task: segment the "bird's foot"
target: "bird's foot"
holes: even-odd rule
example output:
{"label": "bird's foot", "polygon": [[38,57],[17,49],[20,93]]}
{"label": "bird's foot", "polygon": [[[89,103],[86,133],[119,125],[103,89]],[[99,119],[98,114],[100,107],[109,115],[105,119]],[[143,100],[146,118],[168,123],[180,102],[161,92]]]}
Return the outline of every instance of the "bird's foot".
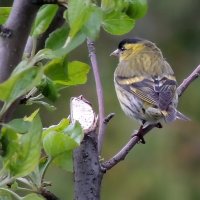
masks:
{"label": "bird's foot", "polygon": [[139,139],[139,143],[144,144],[146,143],[143,136],[139,133],[135,134],[133,134],[132,137],[138,137]]}
{"label": "bird's foot", "polygon": [[138,137],[139,139],[139,143],[144,144],[146,143],[142,134],[143,130],[143,126],[141,126],[137,132],[137,133],[132,134],[131,138],[132,137]]}
{"label": "bird's foot", "polygon": [[159,128],[163,128],[162,124],[161,123],[157,123],[155,127]]}

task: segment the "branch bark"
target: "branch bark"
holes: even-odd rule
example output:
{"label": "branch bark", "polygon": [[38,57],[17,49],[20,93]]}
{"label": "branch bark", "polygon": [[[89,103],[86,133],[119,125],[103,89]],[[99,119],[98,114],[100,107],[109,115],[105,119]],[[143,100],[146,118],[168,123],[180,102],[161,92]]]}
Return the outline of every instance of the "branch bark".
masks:
{"label": "branch bark", "polygon": [[98,148],[97,127],[97,118],[90,103],[82,96],[71,98],[70,109],[70,118],[72,123],[78,121],[82,127],[84,132],[84,137],[79,148],[76,149],[73,154],[74,162],[74,189],[75,187],[74,194],[75,200],[84,200],[93,199],[97,200],[100,199],[100,193],[101,183],[103,176],[103,174],[99,160]]}
{"label": "branch bark", "polygon": [[[140,139],[138,136],[133,136],[121,150],[109,160],[103,163],[102,166],[106,170],[108,170],[112,168],[116,165],[121,161],[125,159],[128,154],[135,145],[139,143]],[[146,135],[147,133],[155,127],[155,125],[150,125],[148,126],[141,130],[141,129],[137,131],[133,134],[138,134],[142,136]]]}
{"label": "branch bark", "polygon": [[83,140],[79,148],[77,148],[74,152],[74,180],[75,196],[75,200],[87,200],[91,199],[99,200],[100,198],[101,180],[102,182],[103,174],[99,161],[99,157],[97,145],[97,131],[95,130],[85,134],[85,135]]}
{"label": "branch bark", "polygon": [[59,198],[53,194],[53,193],[49,191],[45,188],[41,188],[40,190],[40,194],[47,200],[59,200]]}
{"label": "branch bark", "polygon": [[27,40],[33,21],[40,6],[34,5],[32,4],[30,0],[15,0],[12,9],[12,11],[4,27],[11,31],[11,36],[9,37],[1,37],[0,40],[0,72],[1,70],[0,77],[0,82],[2,82],[6,80],[9,76],[11,72],[17,64],[21,61],[24,50]]}
{"label": "branch bark", "polygon": [[98,100],[99,116],[99,124],[98,141],[98,151],[100,155],[102,147],[105,131],[105,125],[104,120],[105,116],[104,105],[104,101],[103,90],[101,81],[99,71],[99,69],[96,56],[94,43],[92,40],[88,39],[87,38],[87,43],[89,55],[91,62],[94,76],[95,80],[97,96]]}
{"label": "branch bark", "polygon": [[179,98],[183,93],[188,87],[192,82],[200,76],[200,65],[198,65],[192,73],[185,79],[183,81],[178,88],[178,92]]}

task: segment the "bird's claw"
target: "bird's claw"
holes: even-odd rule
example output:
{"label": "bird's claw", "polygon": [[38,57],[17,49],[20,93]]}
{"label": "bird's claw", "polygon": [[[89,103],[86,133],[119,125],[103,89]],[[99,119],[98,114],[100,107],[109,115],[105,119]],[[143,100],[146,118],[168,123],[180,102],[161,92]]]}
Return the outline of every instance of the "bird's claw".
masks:
{"label": "bird's claw", "polygon": [[137,134],[133,134],[132,137],[138,137],[139,139],[139,143],[144,144],[146,143],[143,136],[139,133],[135,133]]}
{"label": "bird's claw", "polygon": [[162,128],[163,127],[161,123],[157,123],[156,126],[158,128]]}

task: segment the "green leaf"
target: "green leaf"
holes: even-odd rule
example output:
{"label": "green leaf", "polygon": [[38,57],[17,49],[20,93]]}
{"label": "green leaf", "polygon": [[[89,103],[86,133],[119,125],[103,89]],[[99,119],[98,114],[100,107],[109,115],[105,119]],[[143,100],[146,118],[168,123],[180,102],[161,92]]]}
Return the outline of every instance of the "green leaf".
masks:
{"label": "green leaf", "polygon": [[46,60],[50,59],[48,60],[54,59],[60,57],[60,55],[55,53],[55,51],[50,50],[52,49],[45,49],[47,48],[43,49],[39,51],[37,51],[39,52],[35,55],[41,59],[39,60],[48,59]]}
{"label": "green leaf", "polygon": [[44,198],[34,193],[30,194],[29,194],[22,198],[22,200],[46,200]]}
{"label": "green leaf", "polygon": [[11,194],[12,192],[13,191],[10,192],[9,189],[1,188],[0,189],[0,194],[1,200],[13,200],[12,196],[13,198],[13,195]]}
{"label": "green leaf", "polygon": [[48,111],[55,111],[56,109],[56,107],[44,101],[41,101],[35,100],[33,101],[29,101],[28,100],[27,105],[31,105],[35,104],[40,106],[40,105],[45,107]]}
{"label": "green leaf", "polygon": [[63,47],[59,49],[54,51],[53,53],[55,53],[53,54],[58,56],[56,57],[60,57],[66,55],[80,45],[85,41],[86,37],[85,33],[82,32],[82,31],[78,33],[77,32],[76,36],[75,36],[72,38],[68,37],[68,38],[65,43]]}
{"label": "green leaf", "polygon": [[5,157],[5,161],[12,157],[16,152],[18,148],[18,137],[16,132],[11,129],[7,128],[4,128],[3,126],[2,131],[2,136],[0,140],[1,141],[2,149],[2,154],[1,152],[2,157]]}
{"label": "green leaf", "polygon": [[45,64],[44,74],[51,79],[55,84],[55,81],[60,80],[65,80],[69,79],[67,77],[68,71],[67,73],[68,69],[68,65],[67,61],[63,56],[62,58],[58,58],[54,59],[46,65]]}
{"label": "green leaf", "polygon": [[[4,154],[3,155],[3,159],[4,165],[9,171],[11,175],[11,176],[20,177],[28,175],[29,173],[33,171],[38,164],[39,162],[41,147],[41,140],[42,126],[40,118],[38,114],[32,119],[30,127],[27,133],[22,135],[18,135],[16,132],[11,129],[4,127],[3,126],[2,132],[2,136],[1,140]],[[35,113],[31,114],[35,116]]]}
{"label": "green leaf", "polygon": [[[66,44],[66,40],[64,46],[60,48],[57,46],[56,45],[54,46],[53,42],[48,44],[48,46],[53,48],[54,49],[53,51],[50,49],[43,49],[38,52],[38,55],[43,59],[52,59],[59,58],[66,55],[80,45],[85,41],[86,37],[86,35],[82,32],[78,32],[75,37],[71,38],[68,37],[67,41],[69,41]],[[61,45],[61,44],[62,43],[58,44]],[[53,38],[52,40],[54,40]],[[56,41],[56,38],[55,39]],[[56,49],[57,48],[59,49]]]}
{"label": "green leaf", "polygon": [[45,42],[45,48],[50,48],[48,49],[54,50],[58,49],[64,46],[66,40],[68,36],[69,30],[69,29],[65,23],[61,28],[56,29],[55,31],[51,33]]}
{"label": "green leaf", "polygon": [[101,0],[101,7],[104,11],[109,12],[113,11],[115,7],[115,0]]}
{"label": "green leaf", "polygon": [[86,1],[80,0],[69,0],[68,3],[68,18],[70,27],[70,31],[69,36],[73,38],[81,29],[88,19],[92,12],[92,5],[90,0],[84,0]]}
{"label": "green leaf", "polygon": [[36,37],[43,33],[47,30],[53,19],[58,9],[58,6],[56,5],[43,5],[38,12],[32,29],[31,34],[32,36]]}
{"label": "green leaf", "polygon": [[[0,99],[3,101],[13,101],[13,99],[16,99],[27,92],[34,86],[36,81],[41,78],[41,71],[39,68],[35,67],[27,70],[25,70],[22,72],[12,76],[4,82],[0,84]],[[31,82],[34,81],[34,84]]]}
{"label": "green leaf", "polygon": [[50,100],[53,101],[55,101],[59,96],[58,92],[53,81],[47,77],[44,77],[42,80],[41,84],[37,87],[40,92],[46,97]]}
{"label": "green leaf", "polygon": [[130,17],[134,19],[138,19],[144,17],[147,12],[148,9],[147,0],[130,0],[129,3],[128,10],[127,8],[126,14]]}
{"label": "green leaf", "polygon": [[62,134],[64,133],[52,131],[45,137],[44,138],[43,143],[45,151],[48,155],[54,158],[57,156],[78,146],[69,136]]}
{"label": "green leaf", "polygon": [[97,36],[99,33],[102,20],[103,16],[102,10],[99,8],[95,6],[93,7],[93,11],[87,22],[84,26],[83,28],[83,32],[90,38],[94,40],[95,40]]}
{"label": "green leaf", "polygon": [[35,117],[39,112],[39,109],[35,110],[30,116],[27,117],[26,115],[23,119],[24,119],[24,121],[32,122]]}
{"label": "green leaf", "polygon": [[83,138],[83,131],[79,122],[76,121],[75,123],[72,123],[67,127],[68,128],[64,130],[64,133],[70,136],[70,138],[72,138],[79,146]]}
{"label": "green leaf", "polygon": [[12,182],[10,188],[13,190],[17,190],[19,186],[18,182],[15,180],[16,181]]}
{"label": "green leaf", "polygon": [[127,7],[129,3],[129,0],[102,0],[101,3],[101,7],[103,10],[104,11],[107,13],[109,13],[113,11],[118,11],[123,12]]}
{"label": "green leaf", "polygon": [[43,69],[38,67],[33,67],[35,68],[30,68],[19,73],[11,75],[9,79],[4,82],[0,84],[0,100],[1,100],[5,102],[4,107],[2,108],[1,115],[16,99],[25,94],[29,91],[35,86],[39,84],[41,80],[43,72]]}
{"label": "green leaf", "polygon": [[28,59],[23,59],[14,69],[11,74],[12,75],[18,74],[19,73],[27,69],[28,67],[29,69],[30,64],[29,66],[29,62]]}
{"label": "green leaf", "polygon": [[88,73],[90,68],[89,67],[87,64],[77,61],[75,61],[67,63],[65,58],[59,58],[53,60],[45,66],[45,75],[49,77],[53,82],[59,86],[61,85],[68,86],[74,85],[83,84],[87,81],[87,73]]}
{"label": "green leaf", "polygon": [[57,156],[53,161],[53,163],[65,170],[69,172],[73,172],[73,159],[72,154],[73,156],[73,151],[67,151],[69,152],[65,152]]}
{"label": "green leaf", "polygon": [[1,10],[0,15],[0,25],[5,23],[10,13],[11,9],[11,7],[0,7],[0,12]]}
{"label": "green leaf", "polygon": [[88,64],[78,61],[72,61],[74,62],[69,62],[67,68],[67,80],[57,80],[54,82],[61,85],[65,85],[68,86],[73,85],[84,84],[87,80],[87,75],[89,71],[90,68]]}
{"label": "green leaf", "polygon": [[81,127],[79,123],[77,122],[72,125],[69,125],[69,121],[65,119],[58,124],[59,125],[52,126],[47,129],[43,132],[43,143],[44,149],[47,154],[53,158],[54,158],[62,154],[62,153],[70,151],[77,147],[80,143],[81,140],[83,136],[83,132]]}
{"label": "green leaf", "polygon": [[111,34],[116,35],[122,35],[126,33],[127,33],[132,30],[135,24],[135,21],[129,17],[125,14],[120,12],[111,12],[113,13],[106,14],[104,15],[103,26],[104,30]]}
{"label": "green leaf", "polygon": [[43,132],[43,136],[44,136],[50,132],[51,131],[55,131],[59,132],[64,130],[70,123],[69,119],[63,118],[65,119],[63,119],[58,123],[60,124],[50,126],[50,127],[45,129]]}
{"label": "green leaf", "polygon": [[22,119],[13,119],[13,120],[6,124],[3,124],[3,126],[9,129],[11,129],[15,132],[18,133],[23,134],[27,132],[28,132],[29,129],[31,125],[31,123],[27,121],[25,121]]}

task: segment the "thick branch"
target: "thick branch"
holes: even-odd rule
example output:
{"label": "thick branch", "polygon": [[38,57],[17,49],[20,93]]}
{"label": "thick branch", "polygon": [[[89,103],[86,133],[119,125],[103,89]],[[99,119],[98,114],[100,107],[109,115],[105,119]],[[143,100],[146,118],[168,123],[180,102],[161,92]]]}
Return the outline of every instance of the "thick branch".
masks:
{"label": "thick branch", "polygon": [[96,130],[94,130],[89,133],[85,134],[83,141],[81,143],[80,147],[75,150],[73,155],[74,159],[74,181],[75,195],[74,199],[77,200],[85,200],[92,199],[99,200],[100,198],[100,194],[101,182],[103,177],[103,173],[100,166],[97,145],[97,135]]}
{"label": "thick branch", "polygon": [[22,57],[27,40],[31,27],[32,24],[36,14],[40,6],[34,5],[30,2],[32,1],[24,0],[15,0],[12,9],[12,11],[4,27],[12,32],[10,37],[1,37],[0,40],[0,72],[1,70],[0,77],[0,82],[2,82],[6,80],[9,76],[11,72],[14,68],[20,61]]}
{"label": "thick branch", "polygon": [[[140,138],[138,137],[132,137],[122,149],[115,155],[109,160],[103,163],[102,166],[103,168],[104,166],[105,170],[109,170],[110,169],[116,165],[121,161],[124,160],[133,147],[139,142]],[[200,76],[200,64],[187,78],[183,80],[183,81],[177,89],[178,91],[179,97],[180,97],[190,84],[196,79]],[[139,134],[143,136],[149,132],[149,131],[155,127],[155,125],[150,125],[145,128],[141,130],[138,130],[136,134]]]}
{"label": "thick branch", "polygon": [[71,98],[70,107],[70,118],[72,123],[78,121],[83,129],[84,133],[84,137],[82,141],[80,146],[75,150],[73,154],[74,162],[74,188],[75,188],[74,192],[75,200],[81,200],[96,199],[96,200],[100,199],[100,195],[101,181],[103,177],[103,173],[100,166],[98,150],[97,133],[97,119],[92,107],[90,103],[82,96]]}
{"label": "thick branch", "polygon": [[91,62],[94,75],[96,85],[96,89],[98,101],[99,115],[99,125],[98,142],[98,148],[99,154],[100,154],[102,147],[105,130],[104,115],[104,101],[102,85],[99,72],[95,50],[94,43],[92,40],[88,39],[87,38],[87,42],[89,54]]}

